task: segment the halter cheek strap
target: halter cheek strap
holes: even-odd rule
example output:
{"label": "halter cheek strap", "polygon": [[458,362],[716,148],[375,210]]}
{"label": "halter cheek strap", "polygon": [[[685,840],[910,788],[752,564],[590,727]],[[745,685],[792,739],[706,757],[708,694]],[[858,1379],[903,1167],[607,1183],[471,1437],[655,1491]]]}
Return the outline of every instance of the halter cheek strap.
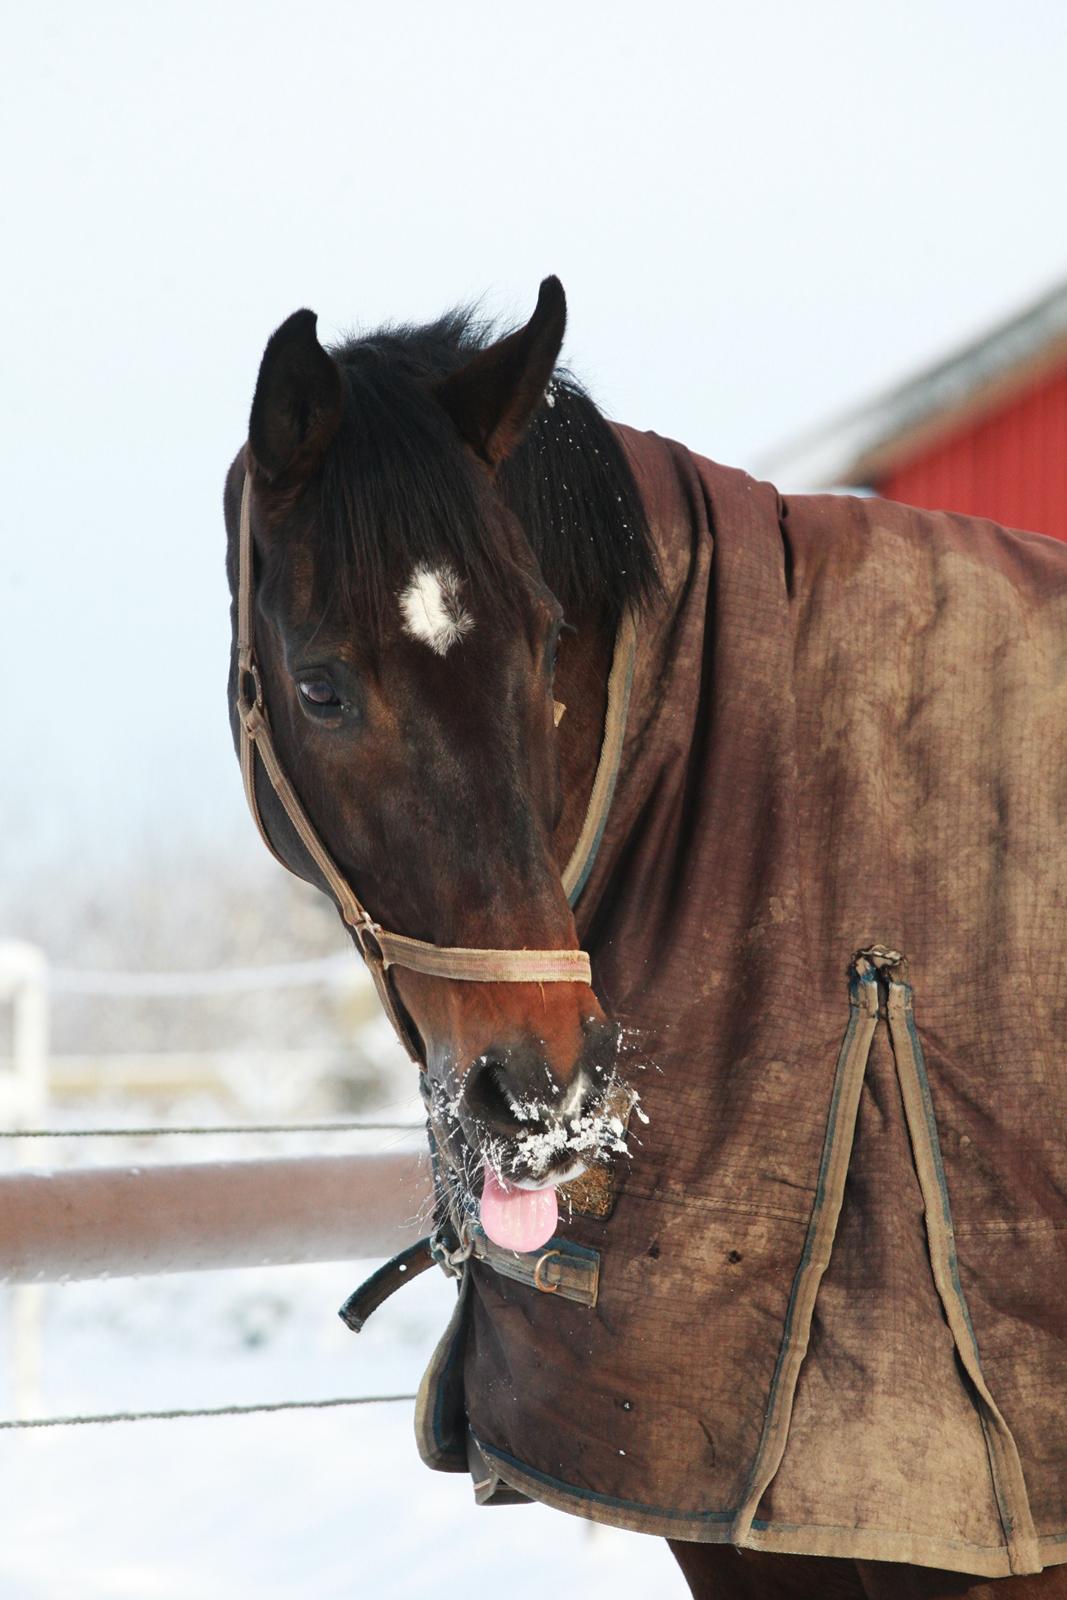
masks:
{"label": "halter cheek strap", "polygon": [[[581,950],[509,950],[444,947],[384,930],[368,913],[324,845],[276,754],[254,647],[254,585],[251,522],[251,479],[246,471],[242,492],[239,539],[237,652],[238,677],[237,694],[242,778],[248,805],[264,842],[281,864],[289,867],[270,840],[259,809],[256,787],[256,757],[299,838],[336,901],[346,924],[352,929],[390,1021],[413,1061],[422,1059],[399,1007],[389,969],[396,965],[437,977],[480,982],[592,982],[589,955]],[[563,880],[568,890],[588,873],[590,853],[602,832],[621,749],[635,641],[633,621],[628,617],[620,630],[609,686],[608,719],[588,816]]]}

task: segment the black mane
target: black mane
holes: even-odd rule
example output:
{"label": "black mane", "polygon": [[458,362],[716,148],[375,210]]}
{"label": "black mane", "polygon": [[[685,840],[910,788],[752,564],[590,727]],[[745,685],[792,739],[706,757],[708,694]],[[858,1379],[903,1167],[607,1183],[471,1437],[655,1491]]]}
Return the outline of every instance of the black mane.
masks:
{"label": "black mane", "polygon": [[[385,614],[398,573],[410,572],[417,563],[448,559],[477,590],[506,590],[507,576],[490,534],[483,489],[469,467],[452,422],[432,394],[433,385],[491,342],[495,332],[469,308],[454,310],[430,325],[388,327],[331,350],[344,375],[347,390],[341,428],[320,475],[318,520],[329,545],[330,585],[338,583],[352,613],[373,625]],[[570,618],[614,627],[627,606],[638,608],[657,590],[656,564],[647,519],[621,443],[586,391],[567,371],[558,368],[520,446],[498,473],[503,498],[522,524],[547,583]]]}

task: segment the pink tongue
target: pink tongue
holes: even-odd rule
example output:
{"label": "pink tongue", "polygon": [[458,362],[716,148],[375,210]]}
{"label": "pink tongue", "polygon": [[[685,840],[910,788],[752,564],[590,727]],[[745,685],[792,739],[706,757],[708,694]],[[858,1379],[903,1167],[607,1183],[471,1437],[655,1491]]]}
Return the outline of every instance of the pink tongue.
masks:
{"label": "pink tongue", "polygon": [[486,1234],[496,1245],[522,1253],[538,1249],[552,1237],[558,1222],[558,1205],[555,1187],[550,1187],[533,1191],[512,1187],[505,1188],[490,1170],[486,1167],[480,1209],[480,1220]]}

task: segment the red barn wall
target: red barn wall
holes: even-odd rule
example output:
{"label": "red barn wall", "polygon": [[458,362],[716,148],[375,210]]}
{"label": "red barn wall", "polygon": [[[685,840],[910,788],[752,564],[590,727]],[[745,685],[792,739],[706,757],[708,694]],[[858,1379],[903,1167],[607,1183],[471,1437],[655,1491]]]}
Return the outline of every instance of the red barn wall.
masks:
{"label": "red barn wall", "polygon": [[1067,541],[1067,364],[979,420],[965,425],[887,473],[875,486],[884,497],[919,506],[985,516],[1011,527],[1036,531]]}

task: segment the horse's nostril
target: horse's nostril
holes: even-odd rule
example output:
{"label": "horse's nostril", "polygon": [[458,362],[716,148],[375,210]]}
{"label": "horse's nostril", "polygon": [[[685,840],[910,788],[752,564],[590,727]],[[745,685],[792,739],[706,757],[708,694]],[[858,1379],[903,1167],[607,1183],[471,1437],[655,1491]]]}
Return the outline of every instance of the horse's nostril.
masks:
{"label": "horse's nostril", "polygon": [[539,1109],[531,1098],[524,1099],[509,1070],[510,1063],[498,1056],[487,1054],[479,1058],[469,1070],[464,1087],[463,1098],[469,1116],[495,1130],[512,1133],[536,1118]]}
{"label": "horse's nostril", "polygon": [[516,1137],[524,1132],[531,1133],[582,1116],[592,1093],[588,1077],[579,1067],[569,1083],[561,1083],[549,1068],[542,1048],[532,1045],[489,1049],[473,1063],[466,1076],[462,1099],[467,1117],[497,1133]]}

